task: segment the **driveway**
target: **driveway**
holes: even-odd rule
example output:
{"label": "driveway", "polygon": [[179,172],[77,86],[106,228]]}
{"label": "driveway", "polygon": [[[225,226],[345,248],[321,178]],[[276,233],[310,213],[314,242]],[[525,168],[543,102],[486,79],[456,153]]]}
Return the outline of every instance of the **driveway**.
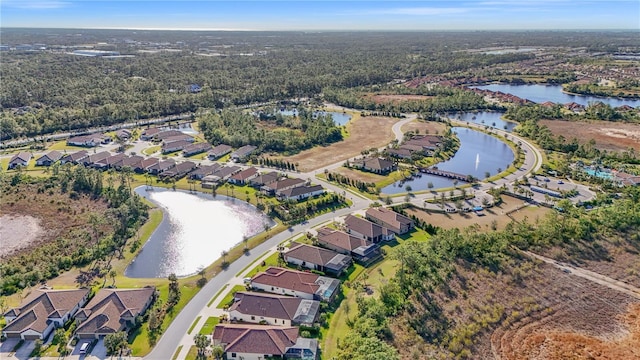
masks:
{"label": "driveway", "polygon": [[104,345],[103,339],[100,339],[96,344],[89,355],[86,356],[86,359],[106,359],[107,357],[107,350]]}
{"label": "driveway", "polygon": [[35,345],[35,341],[31,340],[25,341],[21,347],[10,357],[11,352],[20,339],[11,338],[4,341],[0,346],[0,359],[17,359],[24,360],[29,359],[29,355],[33,350]]}

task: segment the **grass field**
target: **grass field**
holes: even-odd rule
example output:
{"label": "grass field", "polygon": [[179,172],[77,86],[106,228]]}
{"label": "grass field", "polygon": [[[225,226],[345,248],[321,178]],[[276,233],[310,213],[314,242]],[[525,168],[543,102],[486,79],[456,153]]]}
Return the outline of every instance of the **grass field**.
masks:
{"label": "grass field", "polygon": [[199,333],[203,335],[211,335],[212,332],[215,327],[219,322],[220,321],[219,317],[209,317],[205,322],[201,329],[200,329]]}
{"label": "grass field", "polygon": [[401,130],[404,134],[409,131],[414,131],[418,130],[420,134],[429,134],[433,135],[438,134],[442,134],[446,130],[447,124],[440,122],[435,122],[415,120],[402,126]]}
{"label": "grass field", "polygon": [[226,305],[230,304],[233,300],[235,293],[239,291],[245,291],[246,287],[242,285],[235,285],[221,301],[218,305],[217,308],[221,309],[225,308]]}
{"label": "grass field", "polygon": [[309,171],[359,155],[364,148],[377,148],[385,146],[395,138],[391,129],[393,124],[399,119],[388,117],[362,117],[358,114],[354,114],[351,121],[347,125],[347,131],[351,135],[340,142],[323,147],[317,147],[310,149],[289,157],[285,159],[291,163],[298,163],[300,171]]}

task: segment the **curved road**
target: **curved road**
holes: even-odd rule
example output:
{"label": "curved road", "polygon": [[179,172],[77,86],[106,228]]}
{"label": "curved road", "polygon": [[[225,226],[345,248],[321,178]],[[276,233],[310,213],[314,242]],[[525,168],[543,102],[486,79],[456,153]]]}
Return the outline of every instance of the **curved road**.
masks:
{"label": "curved road", "polygon": [[[188,329],[215,294],[227,284],[231,283],[239,272],[255,260],[262,256],[265,252],[274,250],[279,244],[288,239],[303,233],[309,229],[338,217],[347,215],[354,212],[368,208],[372,202],[358,194],[347,195],[353,202],[352,207],[325,214],[310,220],[306,223],[293,226],[287,231],[279,233],[253,249],[249,255],[241,257],[211,279],[182,310],[167,329],[150,354],[145,359],[161,360],[171,357],[182,342],[188,344],[193,335],[187,335]],[[522,169],[511,175],[515,179],[531,171],[536,171],[540,168],[542,156],[536,148],[524,139],[512,134],[507,135],[516,141],[520,141],[525,152],[525,162]],[[291,175],[312,180],[337,193],[345,193],[344,189],[316,178],[314,175],[337,166],[341,166],[344,162],[342,161],[317,170],[305,173],[287,172]],[[402,141],[404,135],[401,130],[402,126],[416,119],[416,114],[410,114],[405,118],[395,123],[392,128],[397,141]],[[486,189],[509,182],[505,177],[501,183],[487,184],[481,186]],[[185,354],[189,349],[184,345],[180,355]],[[505,132],[498,130],[496,132],[504,136]]]}

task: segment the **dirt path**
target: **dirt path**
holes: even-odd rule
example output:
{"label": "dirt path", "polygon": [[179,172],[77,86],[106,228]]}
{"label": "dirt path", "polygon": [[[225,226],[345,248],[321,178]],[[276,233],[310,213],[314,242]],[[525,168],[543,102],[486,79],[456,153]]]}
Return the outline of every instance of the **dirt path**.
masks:
{"label": "dirt path", "polygon": [[620,281],[611,278],[585,269],[575,267],[560,263],[552,259],[527,251],[521,251],[525,254],[531,257],[534,257],[547,263],[557,267],[566,273],[581,277],[588,280],[634,297],[640,300],[640,288],[638,288]]}

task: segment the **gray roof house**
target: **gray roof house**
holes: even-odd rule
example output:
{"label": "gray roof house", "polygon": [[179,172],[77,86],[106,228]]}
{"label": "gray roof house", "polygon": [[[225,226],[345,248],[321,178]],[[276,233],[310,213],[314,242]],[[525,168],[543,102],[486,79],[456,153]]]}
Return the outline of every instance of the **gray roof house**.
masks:
{"label": "gray roof house", "polygon": [[283,254],[285,261],[291,264],[339,276],[350,267],[352,260],[350,256],[338,253],[334,251],[305,244],[297,244]]}
{"label": "gray roof house", "polygon": [[50,166],[54,163],[60,160],[63,156],[64,155],[60,152],[55,150],[50,152],[43,155],[36,159],[36,165],[39,166]]}
{"label": "gray roof house", "polygon": [[8,164],[8,169],[12,169],[18,166],[26,167],[31,159],[32,157],[31,153],[27,152],[18,152],[20,153],[14,155],[10,160]]}
{"label": "gray roof house", "polygon": [[297,297],[285,296],[265,293],[253,292],[237,292],[234,296],[234,303],[228,308],[229,318],[233,321],[239,321],[251,323],[259,323],[263,325],[270,325],[289,326],[296,325],[313,326],[319,315],[319,308],[320,302],[315,300],[309,300]]}

